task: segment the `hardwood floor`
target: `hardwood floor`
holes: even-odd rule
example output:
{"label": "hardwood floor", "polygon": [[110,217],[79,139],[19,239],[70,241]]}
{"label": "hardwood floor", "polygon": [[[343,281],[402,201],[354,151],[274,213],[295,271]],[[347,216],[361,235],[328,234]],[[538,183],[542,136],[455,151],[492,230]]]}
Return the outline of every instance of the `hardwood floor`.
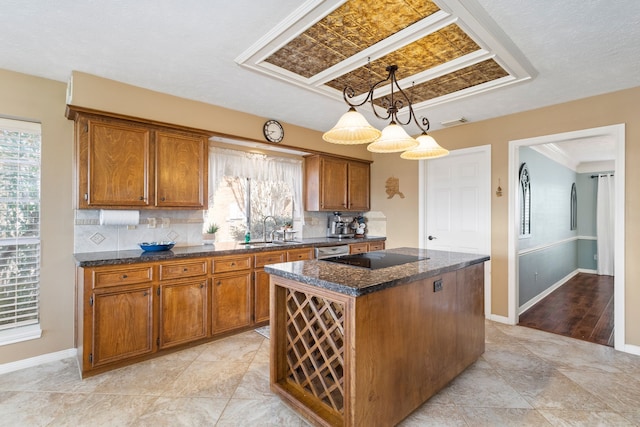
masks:
{"label": "hardwood floor", "polygon": [[579,273],[567,282],[524,313],[520,315],[519,325],[524,326],[604,345],[614,346],[614,278],[610,276],[601,276],[593,274]]}

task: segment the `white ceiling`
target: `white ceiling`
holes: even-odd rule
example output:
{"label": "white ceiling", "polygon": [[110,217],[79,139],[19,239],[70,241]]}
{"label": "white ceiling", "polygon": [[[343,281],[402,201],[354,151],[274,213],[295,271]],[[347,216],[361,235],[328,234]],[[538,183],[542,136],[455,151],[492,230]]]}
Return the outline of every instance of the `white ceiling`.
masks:
{"label": "white ceiling", "polygon": [[[329,129],[345,110],[344,102],[257,72],[236,63],[235,59],[268,35],[303,3],[299,0],[184,0],[179,2],[166,0],[85,0],[1,0],[0,8],[0,68],[67,82],[72,69],[179,96],[222,106],[322,131]],[[431,122],[431,129],[439,129],[441,122],[463,117],[472,122],[632,87],[640,86],[640,0],[465,0],[464,3],[485,10],[481,18],[502,31],[530,65],[534,74],[530,80],[429,107],[424,113]],[[323,3],[319,0],[311,0],[303,4]]]}

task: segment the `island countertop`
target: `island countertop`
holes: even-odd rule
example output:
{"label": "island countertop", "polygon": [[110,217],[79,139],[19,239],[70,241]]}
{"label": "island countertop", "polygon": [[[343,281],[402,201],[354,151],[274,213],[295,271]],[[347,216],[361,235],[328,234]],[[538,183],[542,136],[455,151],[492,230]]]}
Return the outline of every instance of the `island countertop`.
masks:
{"label": "island countertop", "polygon": [[424,278],[435,276],[467,267],[474,264],[482,263],[489,260],[490,256],[455,252],[431,250],[404,247],[386,250],[383,252],[411,255],[429,258],[424,260],[374,270],[335,263],[323,260],[298,261],[266,265],[264,269],[267,273],[351,296],[360,296]]}

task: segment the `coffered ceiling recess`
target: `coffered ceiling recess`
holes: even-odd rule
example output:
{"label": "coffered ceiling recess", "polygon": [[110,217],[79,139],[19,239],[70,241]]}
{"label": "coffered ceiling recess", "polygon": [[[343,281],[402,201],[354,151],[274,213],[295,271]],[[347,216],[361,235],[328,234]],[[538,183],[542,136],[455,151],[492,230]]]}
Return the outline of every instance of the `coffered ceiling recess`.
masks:
{"label": "coffered ceiling recess", "polygon": [[[372,83],[386,78],[388,65],[396,64],[398,68],[397,77],[400,85],[411,97],[414,108],[419,115],[423,109],[445,102],[529,79],[535,75],[534,70],[514,45],[475,2],[452,0],[423,1],[417,0],[308,0],[272,30],[235,60],[239,64],[265,74],[340,100],[344,88],[349,85],[356,93],[355,100],[364,99]],[[375,95],[379,98],[389,94],[389,88],[382,87]]]}

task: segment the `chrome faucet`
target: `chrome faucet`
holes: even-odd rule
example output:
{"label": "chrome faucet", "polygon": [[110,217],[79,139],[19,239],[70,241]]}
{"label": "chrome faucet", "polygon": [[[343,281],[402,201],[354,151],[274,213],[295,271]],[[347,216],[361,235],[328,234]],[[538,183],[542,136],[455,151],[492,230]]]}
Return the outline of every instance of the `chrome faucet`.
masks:
{"label": "chrome faucet", "polygon": [[273,216],[269,215],[270,216],[265,216],[263,219],[263,242],[266,243],[267,241],[267,234],[266,223],[267,219],[271,218],[272,219],[274,223],[274,227],[272,231],[271,232],[271,237],[270,241],[273,241],[274,236],[275,232],[275,228],[277,227],[277,222],[275,218]]}

